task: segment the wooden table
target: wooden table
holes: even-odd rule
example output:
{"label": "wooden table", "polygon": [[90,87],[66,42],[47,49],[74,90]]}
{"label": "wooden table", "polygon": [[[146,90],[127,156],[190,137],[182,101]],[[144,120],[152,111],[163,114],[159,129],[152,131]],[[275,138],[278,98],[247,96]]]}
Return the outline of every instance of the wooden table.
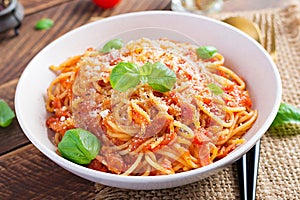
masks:
{"label": "wooden table", "polygon": [[[15,37],[4,36],[0,37],[0,98],[4,99],[14,109],[14,95],[16,86],[19,78],[22,72],[31,59],[44,47],[51,42],[65,33],[90,21],[91,17],[106,17],[123,13],[147,10],[170,10],[170,0],[123,0],[118,6],[113,9],[105,10],[95,6],[90,0],[19,0],[25,9],[25,17],[22,22],[19,36]],[[0,199],[65,199],[93,199],[94,195],[94,183],[81,178],[72,174],[58,166],[46,157],[34,147],[26,137],[19,126],[17,119],[14,119],[12,124],[6,128],[0,128]],[[38,31],[34,29],[35,22],[44,17],[50,18],[55,21],[55,25],[49,30]],[[243,2],[240,0],[231,0],[224,6],[224,10],[231,10],[233,5],[238,9],[242,8],[243,4],[237,4],[234,2]],[[278,6],[278,0],[268,0],[268,6]],[[263,1],[256,0],[258,3]]]}

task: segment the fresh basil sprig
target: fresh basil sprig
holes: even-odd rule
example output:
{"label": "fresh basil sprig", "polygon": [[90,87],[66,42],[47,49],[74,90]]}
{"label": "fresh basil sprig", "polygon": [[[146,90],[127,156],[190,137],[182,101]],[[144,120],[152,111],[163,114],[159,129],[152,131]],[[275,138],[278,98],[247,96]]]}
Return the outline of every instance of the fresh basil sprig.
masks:
{"label": "fresh basil sprig", "polygon": [[157,62],[153,64],[147,63],[140,68],[140,73],[142,80],[143,83],[148,83],[153,89],[154,90],[161,92],[166,92],[171,90],[171,89],[174,85],[176,81],[176,76],[174,72],[167,67],[166,67],[163,63]]}
{"label": "fresh basil sprig", "polygon": [[110,83],[113,88],[122,92],[126,91],[127,89],[136,87],[140,82],[144,83],[148,83],[154,90],[161,92],[166,92],[171,90],[174,85],[176,81],[176,76],[174,72],[162,63],[158,62],[154,63],[155,64],[147,63],[140,67],[130,62],[119,62],[112,70],[110,76]]}
{"label": "fresh basil sprig", "polygon": [[292,105],[285,103],[281,103],[277,114],[272,124],[271,123],[271,127],[275,127],[286,124],[300,124],[300,109]]}
{"label": "fresh basil sprig", "polygon": [[42,18],[44,19],[41,19],[38,21],[37,22],[35,25],[35,29],[40,30],[44,30],[49,29],[54,25],[54,21],[52,19],[46,18]]}
{"label": "fresh basil sprig", "polygon": [[88,131],[79,128],[77,129],[71,129],[67,131],[66,132],[63,137],[61,142],[58,145],[58,150],[62,156],[63,157],[75,163],[80,164],[89,164],[98,154],[101,146],[100,142],[97,137]]}
{"label": "fresh basil sprig", "polygon": [[119,62],[112,70],[110,76],[110,83],[113,88],[122,92],[123,92],[130,88],[134,88],[140,81],[140,71],[138,66],[133,63],[129,62]]}
{"label": "fresh basil sprig", "polygon": [[104,53],[108,53],[109,52],[113,49],[119,49],[123,47],[123,42],[122,40],[117,38],[118,39],[114,39],[109,41],[104,45],[100,51],[100,52]]}
{"label": "fresh basil sprig", "polygon": [[275,118],[269,129],[269,132],[274,135],[285,136],[289,136],[293,135],[300,134],[300,109],[292,105],[284,103],[281,103],[279,109]]}
{"label": "fresh basil sprig", "polygon": [[217,49],[215,47],[211,46],[202,46],[198,48],[197,47],[196,52],[197,54],[200,58],[205,59],[209,59],[213,57],[217,53]]}
{"label": "fresh basil sprig", "polygon": [[1,127],[5,127],[9,126],[12,122],[12,121],[15,116],[14,112],[13,111],[10,107],[4,100],[0,99],[0,125]]}
{"label": "fresh basil sprig", "polygon": [[216,95],[219,95],[223,93],[223,91],[221,87],[214,83],[211,83],[207,85],[207,86],[212,93]]}

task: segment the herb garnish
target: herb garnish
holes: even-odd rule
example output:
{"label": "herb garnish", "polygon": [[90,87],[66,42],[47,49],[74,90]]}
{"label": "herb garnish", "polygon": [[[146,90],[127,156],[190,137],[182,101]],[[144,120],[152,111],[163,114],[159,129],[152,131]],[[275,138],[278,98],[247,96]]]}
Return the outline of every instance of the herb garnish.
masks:
{"label": "herb garnish", "polygon": [[103,47],[103,48],[99,51],[103,53],[107,53],[109,52],[113,49],[119,49],[123,47],[123,41],[120,39],[115,39],[108,41]]}
{"label": "herb garnish", "polygon": [[12,122],[13,118],[15,117],[15,115],[13,111],[9,106],[4,100],[0,99],[0,125],[1,127],[5,127],[9,126]]}
{"label": "herb garnish", "polygon": [[119,62],[112,70],[110,76],[110,82],[112,87],[117,90],[123,92],[130,88],[133,88],[141,82],[143,83],[147,83],[155,90],[161,92],[166,92],[171,90],[174,85],[176,81],[176,76],[174,72],[162,63],[158,62],[153,64],[149,63],[144,64],[143,66],[139,67],[133,63],[129,62]]}
{"label": "herb garnish", "polygon": [[54,21],[52,19],[46,18],[42,18],[44,19],[40,19],[35,25],[35,29],[40,30],[44,30],[49,29],[54,25]]}
{"label": "herb garnish", "polygon": [[300,124],[300,109],[292,105],[285,103],[281,103],[277,114],[272,124],[271,123],[271,127],[274,127],[286,124]]}
{"label": "herb garnish", "polygon": [[289,135],[289,136],[293,135],[300,134],[300,109],[292,105],[284,103],[281,103],[278,111],[276,116],[269,129],[269,132],[274,135],[285,136]]}
{"label": "herb garnish", "polygon": [[212,93],[216,95],[219,95],[223,93],[223,91],[221,87],[214,83],[211,83],[207,85],[207,86]]}
{"label": "herb garnish", "polygon": [[123,92],[130,88],[134,88],[140,81],[140,70],[138,66],[133,63],[129,62],[119,62],[112,70],[110,76],[110,83],[113,88],[122,92]]}
{"label": "herb garnish", "polygon": [[217,49],[215,47],[211,46],[202,46],[198,48],[197,47],[196,52],[197,54],[200,58],[205,59],[209,59],[213,57],[217,53]]}
{"label": "herb garnish", "polygon": [[174,85],[176,81],[176,76],[174,72],[167,67],[166,67],[163,63],[157,62],[153,64],[147,63],[140,68],[140,73],[142,80],[143,83],[147,83],[155,90],[161,92],[166,92],[171,90]]}
{"label": "herb garnish", "polygon": [[100,142],[97,137],[88,131],[79,128],[77,129],[71,129],[67,131],[66,132],[63,137],[61,142],[58,145],[58,150],[62,156],[63,157],[69,160],[78,164],[89,164],[98,154],[101,146]]}

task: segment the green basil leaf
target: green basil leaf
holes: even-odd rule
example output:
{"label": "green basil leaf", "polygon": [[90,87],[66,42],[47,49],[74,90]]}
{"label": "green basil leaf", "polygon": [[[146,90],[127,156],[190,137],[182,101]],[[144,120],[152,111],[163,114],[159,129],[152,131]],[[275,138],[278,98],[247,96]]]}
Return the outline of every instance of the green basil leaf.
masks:
{"label": "green basil leaf", "polygon": [[113,68],[110,74],[110,83],[112,87],[113,88],[122,92],[126,91],[127,89],[136,87],[140,81],[140,74],[139,67],[136,65],[132,63],[128,62],[120,62]]}
{"label": "green basil leaf", "polygon": [[213,57],[217,52],[217,49],[215,47],[211,46],[202,46],[196,49],[196,51],[197,55],[201,58],[205,59],[209,59]]}
{"label": "green basil leaf", "polygon": [[283,103],[281,103],[277,114],[272,124],[271,123],[271,127],[274,127],[286,124],[300,124],[300,109],[289,104]]}
{"label": "green basil leaf", "polygon": [[155,90],[161,92],[166,92],[171,90],[174,85],[176,81],[176,76],[174,72],[165,65],[163,63],[157,62],[153,64],[148,63],[141,67],[142,76],[143,76],[145,81]]}
{"label": "green basil leaf", "polygon": [[113,49],[119,49],[123,47],[123,41],[120,39],[113,39],[106,43],[100,51],[100,52],[104,53],[108,53],[109,52]]}
{"label": "green basil leaf", "polygon": [[52,19],[46,18],[42,18],[44,19],[40,19],[35,25],[35,29],[40,30],[44,30],[49,29],[54,25],[54,21]]}
{"label": "green basil leaf", "polygon": [[141,67],[140,68],[140,75],[146,80],[144,80],[146,84],[147,80],[147,76],[151,75],[154,68],[153,69],[153,64],[152,64],[148,62]]}
{"label": "green basil leaf", "polygon": [[0,125],[1,127],[5,127],[9,126],[12,122],[12,121],[15,116],[14,112],[13,111],[10,107],[4,100],[0,99]]}
{"label": "green basil leaf", "polygon": [[300,134],[300,109],[294,106],[285,103],[281,103],[277,114],[275,118],[268,131],[272,134],[274,135],[283,136]]}
{"label": "green basil leaf", "polygon": [[97,137],[88,131],[79,128],[77,129],[71,129],[67,131],[62,139],[62,140],[58,145],[58,150],[62,156],[63,157],[69,160],[78,164],[89,164],[98,154],[101,146],[100,142]]}
{"label": "green basil leaf", "polygon": [[218,95],[222,94],[223,92],[222,88],[216,84],[215,83],[211,83],[207,85],[208,88],[213,94]]}
{"label": "green basil leaf", "polygon": [[175,73],[162,63],[158,62],[153,64],[149,63],[144,64],[141,68],[132,63],[128,62],[120,62],[113,68],[110,77],[110,82],[112,87],[117,90],[123,92],[130,88],[136,87],[140,82],[144,83],[148,83],[154,90],[161,92],[166,92],[171,90],[174,85],[176,81],[176,77]]}

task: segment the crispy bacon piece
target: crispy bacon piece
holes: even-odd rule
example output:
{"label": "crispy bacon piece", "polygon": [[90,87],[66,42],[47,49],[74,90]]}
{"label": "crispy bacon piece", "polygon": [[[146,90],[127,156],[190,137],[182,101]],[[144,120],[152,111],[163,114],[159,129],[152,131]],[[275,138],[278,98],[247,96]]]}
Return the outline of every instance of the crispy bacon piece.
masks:
{"label": "crispy bacon piece", "polygon": [[[147,127],[146,128],[144,137],[136,135],[132,140],[132,142],[130,145],[130,150],[132,151],[136,149],[148,139],[157,136],[157,137],[161,137],[160,133],[164,133],[168,127],[171,121],[167,117],[166,115],[157,115]],[[172,130],[171,132],[166,134],[161,142],[157,141],[154,141],[154,143],[150,143],[144,147],[144,150],[148,150],[155,151],[170,143],[174,138],[175,134]],[[156,145],[155,146],[155,142],[160,142]]]}
{"label": "crispy bacon piece", "polygon": [[207,143],[207,142],[200,145],[199,152],[199,159],[201,166],[206,166],[212,163],[211,159],[210,158],[211,147],[210,143]]}
{"label": "crispy bacon piece", "polygon": [[102,164],[99,160],[95,159],[93,160],[92,160],[90,164],[87,165],[88,168],[104,172],[108,172],[109,171],[106,166]]}
{"label": "crispy bacon piece", "polygon": [[123,159],[119,154],[115,152],[110,148],[106,148],[102,147],[100,154],[104,156],[104,160],[105,160],[107,164],[107,168],[114,173],[119,174],[120,174],[125,171],[125,163]]}
{"label": "crispy bacon piece", "polygon": [[146,127],[145,136],[143,137],[148,138],[149,138],[160,133],[165,130],[169,123],[169,122],[168,118],[164,115],[159,115],[155,116],[151,123]]}
{"label": "crispy bacon piece", "polygon": [[203,145],[201,144],[206,143],[210,141],[210,139],[211,138],[207,137],[208,131],[203,128],[204,127],[199,127],[195,132],[195,137],[194,135],[193,143],[197,145]]}
{"label": "crispy bacon piece", "polygon": [[195,112],[195,109],[190,105],[186,103],[181,103],[181,107],[180,105],[181,111],[181,119],[182,123],[187,124],[185,125],[189,125],[192,124]]}

